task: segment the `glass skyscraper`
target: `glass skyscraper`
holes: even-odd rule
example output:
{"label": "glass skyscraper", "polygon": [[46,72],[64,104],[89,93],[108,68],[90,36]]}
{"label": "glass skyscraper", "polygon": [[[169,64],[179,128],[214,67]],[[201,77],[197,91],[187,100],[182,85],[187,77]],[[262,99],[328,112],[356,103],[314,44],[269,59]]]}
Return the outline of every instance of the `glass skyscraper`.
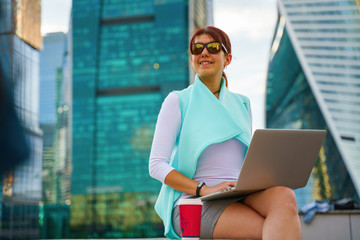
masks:
{"label": "glass skyscraper", "polygon": [[50,238],[67,238],[70,236],[69,227],[70,184],[71,166],[70,150],[71,141],[69,132],[68,121],[70,109],[71,93],[70,84],[71,84],[69,60],[70,57],[69,40],[70,33],[66,34],[62,32],[55,32],[44,35],[43,48],[40,54],[40,126],[43,131],[43,184],[42,201],[40,205],[40,212],[41,238],[47,239]]}
{"label": "glass skyscraper", "polygon": [[72,56],[71,33],[72,35],[71,24],[68,32],[65,36],[64,51],[62,57],[62,61],[61,68],[58,69],[57,74],[56,108],[57,109],[56,120],[56,141],[55,141],[57,157],[57,168],[59,172],[58,184],[58,193],[59,191],[57,202],[68,205],[70,204],[71,172],[72,167],[71,154],[72,139],[71,134],[71,111],[72,93],[71,89],[72,79],[71,72],[72,74],[72,67],[71,62]]}
{"label": "glass skyscraper", "polygon": [[19,165],[12,171],[7,174],[0,185],[2,193],[0,201],[1,206],[0,211],[0,238],[7,238],[11,239],[20,238],[26,239],[37,238],[40,236],[40,231],[38,218],[39,214],[39,202],[41,198],[42,140],[42,133],[39,127],[39,121],[38,117],[39,107],[39,51],[42,42],[42,38],[40,33],[41,15],[41,0],[24,1],[10,0],[0,0],[0,64],[7,78],[11,80],[13,93],[15,100],[15,109],[25,129],[26,137],[29,144],[31,153],[28,159]]}
{"label": "glass skyscraper", "polygon": [[55,33],[50,33],[44,36],[42,50],[40,53],[40,104],[39,115],[40,127],[43,132],[43,187],[42,200],[45,204],[50,203],[56,203],[58,198],[57,187],[57,172],[58,168],[55,142],[56,136],[56,123],[57,109],[56,105],[57,85],[57,81],[59,77],[59,72],[62,66],[65,43],[65,34],[62,32],[57,32]]}
{"label": "glass skyscraper", "polygon": [[278,19],[272,44],[268,69],[266,95],[266,127],[271,128],[308,129],[327,129],[327,135],[308,184],[305,188],[296,191],[299,207],[313,200],[330,199],[340,199],[346,197],[350,197],[358,200],[360,192],[360,2],[355,0],[347,1],[316,1],[278,0]]}
{"label": "glass skyscraper", "polygon": [[73,102],[72,117],[73,152],[72,156],[73,166],[71,189],[71,230],[75,237],[154,237],[163,235],[162,223],[152,208],[161,184],[148,176],[148,160],[154,128],[161,103],[170,91],[186,87],[190,80],[188,49],[189,36],[196,27],[207,25],[207,10],[203,11],[210,1],[166,0],[78,0],[73,2]]}

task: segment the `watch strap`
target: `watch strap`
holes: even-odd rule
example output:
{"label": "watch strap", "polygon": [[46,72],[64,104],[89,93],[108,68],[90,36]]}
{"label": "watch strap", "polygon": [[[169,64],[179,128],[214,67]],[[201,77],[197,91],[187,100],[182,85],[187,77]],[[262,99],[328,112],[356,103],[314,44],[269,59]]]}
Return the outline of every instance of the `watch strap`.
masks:
{"label": "watch strap", "polygon": [[196,197],[200,197],[200,189],[205,185],[207,185],[203,182],[200,182],[197,187],[196,192]]}

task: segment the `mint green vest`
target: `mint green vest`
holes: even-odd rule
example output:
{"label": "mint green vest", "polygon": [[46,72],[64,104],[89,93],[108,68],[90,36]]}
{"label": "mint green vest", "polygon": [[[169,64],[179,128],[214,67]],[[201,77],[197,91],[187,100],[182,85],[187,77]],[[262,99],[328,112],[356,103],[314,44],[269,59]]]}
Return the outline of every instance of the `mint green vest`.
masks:
{"label": "mint green vest", "polygon": [[[248,148],[251,138],[250,102],[248,98],[242,95],[233,93],[226,88],[224,79],[222,79],[222,86],[218,100],[205,85],[201,81],[197,75],[196,75],[194,84],[181,91],[174,91],[179,97],[179,103],[181,114],[181,126],[180,131],[174,151],[173,157],[170,161],[170,165],[186,176],[192,179],[196,171],[198,158],[204,149],[212,144],[226,141],[235,138],[242,142]],[[176,200],[180,197],[181,193],[164,184],[163,184],[154,208],[163,221],[165,228],[165,236],[171,239],[180,238],[175,232],[172,225],[172,211]]]}

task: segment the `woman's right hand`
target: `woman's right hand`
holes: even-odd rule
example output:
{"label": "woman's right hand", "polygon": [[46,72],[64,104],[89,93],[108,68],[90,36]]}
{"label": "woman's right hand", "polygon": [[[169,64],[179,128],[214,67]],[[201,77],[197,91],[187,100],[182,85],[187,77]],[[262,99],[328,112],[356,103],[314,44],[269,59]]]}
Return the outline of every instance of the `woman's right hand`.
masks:
{"label": "woman's right hand", "polygon": [[235,187],[236,181],[225,181],[213,186],[209,186],[205,185],[200,189],[200,196],[204,196],[207,195],[220,191],[233,187]]}

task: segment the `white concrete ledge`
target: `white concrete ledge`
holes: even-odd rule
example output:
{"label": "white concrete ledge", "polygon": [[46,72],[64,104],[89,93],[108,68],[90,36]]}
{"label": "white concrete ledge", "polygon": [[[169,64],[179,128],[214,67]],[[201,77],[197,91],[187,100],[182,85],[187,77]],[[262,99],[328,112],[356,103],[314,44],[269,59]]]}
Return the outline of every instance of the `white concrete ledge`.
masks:
{"label": "white concrete ledge", "polygon": [[303,223],[303,214],[300,214],[300,218],[302,226],[303,236],[303,240],[342,240],[360,240],[360,210],[334,210],[324,213],[317,213],[310,224]]}

